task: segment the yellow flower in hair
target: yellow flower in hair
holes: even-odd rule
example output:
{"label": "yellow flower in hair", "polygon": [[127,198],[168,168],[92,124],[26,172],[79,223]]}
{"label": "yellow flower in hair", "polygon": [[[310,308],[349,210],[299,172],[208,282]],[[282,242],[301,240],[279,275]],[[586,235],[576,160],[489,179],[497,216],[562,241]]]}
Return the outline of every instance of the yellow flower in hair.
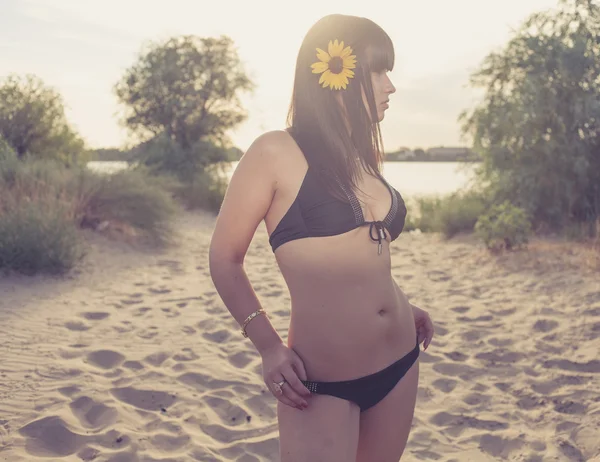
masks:
{"label": "yellow flower in hair", "polygon": [[319,84],[322,84],[323,88],[329,87],[336,90],[342,89],[346,89],[350,78],[354,78],[354,73],[351,69],[356,68],[356,56],[352,54],[352,49],[350,46],[344,47],[344,41],[339,42],[337,39],[334,41],[330,41],[328,45],[328,53],[317,47],[317,57],[319,61],[311,65],[312,73],[318,74],[322,74],[319,80]]}

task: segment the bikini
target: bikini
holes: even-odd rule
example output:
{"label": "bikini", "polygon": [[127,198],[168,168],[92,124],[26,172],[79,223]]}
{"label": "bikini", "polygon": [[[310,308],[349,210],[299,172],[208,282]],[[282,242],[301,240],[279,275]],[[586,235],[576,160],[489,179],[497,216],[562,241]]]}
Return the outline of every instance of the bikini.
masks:
{"label": "bikini", "polygon": [[[296,197],[289,209],[277,225],[269,239],[273,252],[280,246],[287,242],[302,238],[339,235],[361,226],[369,225],[369,238],[378,243],[378,256],[382,250],[382,240],[386,239],[388,232],[392,242],[400,235],[404,226],[407,210],[401,195],[380,174],[379,177],[388,189],[392,198],[390,210],[383,220],[366,221],[357,197],[353,192],[338,182],[348,199],[349,203],[340,200],[328,193],[318,180],[317,175],[309,166]],[[312,393],[330,395],[356,403],[362,412],[380,402],[402,378],[419,357],[419,346],[417,342],[413,350],[389,366],[372,374],[351,380],[327,382],[311,381],[301,381]]]}

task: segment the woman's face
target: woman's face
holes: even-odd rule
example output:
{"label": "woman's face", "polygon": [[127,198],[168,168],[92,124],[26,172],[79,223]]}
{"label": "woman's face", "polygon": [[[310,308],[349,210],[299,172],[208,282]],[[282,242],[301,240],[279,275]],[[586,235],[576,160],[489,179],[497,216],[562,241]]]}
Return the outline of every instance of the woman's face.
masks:
{"label": "woman's face", "polygon": [[[379,123],[383,120],[385,113],[389,106],[389,96],[395,92],[396,90],[389,77],[388,72],[383,71],[381,72],[372,72],[371,74],[373,93],[374,91],[374,98],[377,111],[378,121]],[[363,99],[367,108],[368,106],[363,92]]]}

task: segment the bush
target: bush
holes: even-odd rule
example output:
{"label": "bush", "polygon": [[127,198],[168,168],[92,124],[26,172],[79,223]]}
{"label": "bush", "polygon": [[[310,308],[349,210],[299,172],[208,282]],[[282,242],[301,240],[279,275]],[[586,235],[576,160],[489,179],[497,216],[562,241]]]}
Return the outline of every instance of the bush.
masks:
{"label": "bush", "polygon": [[117,229],[137,237],[149,238],[155,244],[166,244],[171,235],[171,220],[177,208],[170,194],[156,181],[142,171],[127,170],[111,175],[101,175],[82,168],[68,168],[60,162],[35,160],[23,161],[11,158],[0,162],[0,266],[29,273],[38,271],[51,272],[61,272],[71,267],[80,256],[79,243],[75,230],[79,227],[97,228],[99,224],[108,223],[111,229]]}
{"label": "bush", "polygon": [[438,216],[439,230],[445,237],[449,238],[461,232],[472,232],[474,229],[479,217],[483,214],[486,209],[485,201],[482,195],[471,191],[454,194],[443,200],[441,206],[438,211]]}
{"label": "bush", "polygon": [[81,241],[69,207],[58,201],[45,201],[16,203],[11,207],[5,207],[0,214],[0,268],[27,274],[33,274],[38,272],[57,273],[63,273],[72,268],[85,254],[82,248]]}
{"label": "bush", "polygon": [[472,191],[458,192],[445,197],[420,197],[414,199],[416,213],[407,217],[406,230],[419,229],[423,232],[441,232],[447,239],[461,232],[472,232],[479,217],[485,210],[487,204],[482,193]]}
{"label": "bush", "polygon": [[[78,191],[80,200],[77,212],[79,222],[83,225],[96,226],[105,221],[110,222],[115,225],[129,228],[137,234],[151,238],[155,243],[162,244],[167,243],[172,233],[171,221],[177,209],[176,205],[168,193],[160,186],[158,181],[140,171],[132,170],[125,170],[114,174],[99,177],[93,174],[86,174],[80,177]],[[85,181],[85,177],[94,177],[94,182]]]}
{"label": "bush", "polygon": [[198,173],[190,182],[181,182],[176,185],[173,191],[175,197],[188,209],[196,209],[198,208],[218,212],[223,201],[227,186],[227,181],[225,176],[216,172],[205,171]]}
{"label": "bush", "polygon": [[1,163],[12,160],[17,159],[17,156],[13,148],[0,136],[0,163]]}
{"label": "bush", "polygon": [[480,217],[475,226],[475,230],[478,237],[485,243],[486,247],[494,252],[517,249],[527,244],[529,235],[531,232],[531,224],[525,211],[521,208],[512,205],[508,200],[501,204],[493,206],[489,211]]}

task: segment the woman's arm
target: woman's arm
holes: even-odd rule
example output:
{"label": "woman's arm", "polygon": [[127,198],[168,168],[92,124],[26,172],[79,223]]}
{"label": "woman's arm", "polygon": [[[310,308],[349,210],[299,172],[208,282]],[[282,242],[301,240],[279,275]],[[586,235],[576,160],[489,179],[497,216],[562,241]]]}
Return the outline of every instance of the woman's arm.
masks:
{"label": "woman's arm", "polygon": [[[276,183],[273,169],[274,161],[287,134],[283,132],[270,132],[259,137],[242,157],[229,183],[216,223],[210,245],[209,256],[210,273],[214,284],[225,305],[240,326],[250,314],[261,308],[260,303],[243,267],[245,255],[257,228],[266,215],[276,190]],[[247,326],[246,333],[260,353],[283,342],[266,316],[261,315],[254,318]]]}

